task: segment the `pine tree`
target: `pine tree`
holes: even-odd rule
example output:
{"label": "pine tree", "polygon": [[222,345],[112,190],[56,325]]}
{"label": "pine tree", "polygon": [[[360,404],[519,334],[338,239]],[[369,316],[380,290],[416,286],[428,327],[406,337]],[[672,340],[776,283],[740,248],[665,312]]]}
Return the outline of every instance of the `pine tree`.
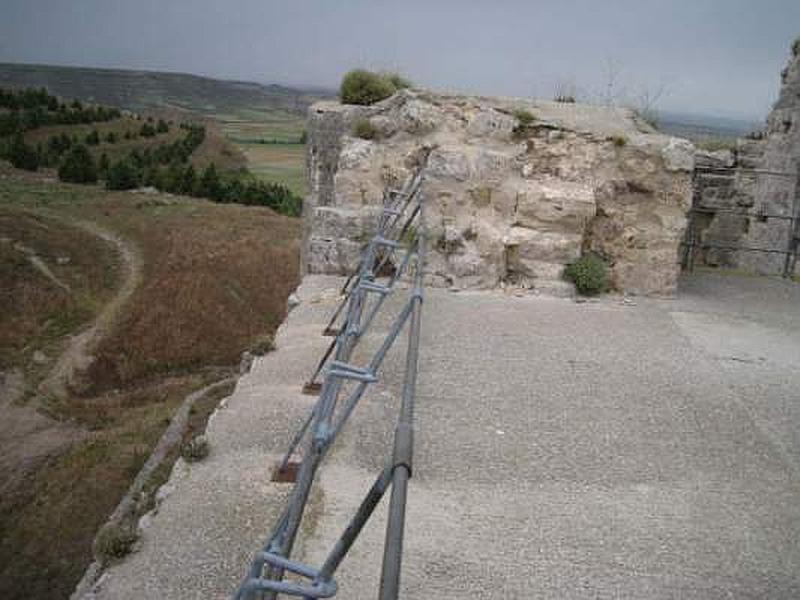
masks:
{"label": "pine tree", "polygon": [[222,195],[222,189],[221,182],[216,170],[214,163],[207,166],[202,175],[198,189],[198,196],[204,197],[216,200],[220,199]]}
{"label": "pine tree", "polygon": [[92,146],[100,144],[100,139],[98,131],[94,129],[86,136],[85,141],[86,144]]}
{"label": "pine tree", "polygon": [[102,175],[107,174],[110,166],[109,158],[105,152],[101,154],[98,164],[98,170]]}
{"label": "pine tree", "polygon": [[116,162],[110,167],[106,179],[106,188],[110,190],[125,190],[137,188],[140,183],[140,175],[139,170],[131,160],[127,158]]}
{"label": "pine tree", "polygon": [[97,180],[97,170],[91,155],[88,150],[84,145],[78,144],[73,146],[64,159],[58,170],[58,175],[60,180],[76,183],[95,183]]}
{"label": "pine tree", "polygon": [[194,168],[191,164],[184,170],[181,185],[181,193],[187,195],[194,195],[197,187],[197,182],[196,173]]}
{"label": "pine tree", "polygon": [[34,148],[26,144],[22,135],[18,134],[13,139],[8,152],[8,158],[12,165],[16,168],[32,171],[37,171],[39,164],[39,156]]}

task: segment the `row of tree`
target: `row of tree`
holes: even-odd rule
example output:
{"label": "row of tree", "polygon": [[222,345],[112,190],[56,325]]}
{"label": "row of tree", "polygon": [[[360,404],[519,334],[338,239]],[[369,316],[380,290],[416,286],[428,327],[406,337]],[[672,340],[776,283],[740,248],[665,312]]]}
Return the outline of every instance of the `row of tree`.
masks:
{"label": "row of tree", "polygon": [[35,171],[53,156],[57,156],[58,174],[60,180],[75,183],[92,184],[103,178],[107,190],[128,190],[148,185],[165,192],[206,198],[219,202],[266,206],[286,215],[300,216],[303,201],[282,184],[260,181],[247,171],[240,171],[220,174],[213,163],[199,173],[189,161],[192,154],[206,138],[204,126],[181,124],[187,135],[172,143],[133,150],[120,160],[112,162],[104,152],[96,162],[85,144],[75,142],[68,135],[54,136],[50,139],[44,152],[25,143],[22,135],[16,135],[10,144],[0,150],[0,157],[8,159],[14,167]]}
{"label": "row of tree", "polygon": [[12,135],[44,126],[53,125],[62,125],[85,124],[108,121],[121,117],[120,109],[95,105],[85,105],[78,100],[67,103],[63,103],[43,89],[6,90],[0,88],[0,108],[6,109],[0,113],[0,136]]}
{"label": "row of tree", "polygon": [[[50,136],[45,144],[39,143],[34,147],[26,143],[22,134],[17,132],[5,147],[0,143],[0,157],[9,160],[14,167],[34,171],[41,167],[53,167],[59,165],[65,152],[80,144],[77,136],[64,133]],[[184,161],[203,140],[205,132],[203,127],[188,126],[189,132],[184,139],[165,146],[158,146],[153,154],[159,162],[166,163],[176,157]],[[149,137],[169,131],[169,125],[160,119],[157,124],[144,123],[138,133],[126,131],[123,137],[127,140],[138,136]],[[100,133],[95,129],[84,137],[83,144],[96,147],[101,141]],[[111,131],[101,138],[107,143],[114,144],[120,139],[116,132]],[[152,153],[148,148],[145,155]]]}
{"label": "row of tree", "polygon": [[247,171],[239,171],[220,174],[213,163],[200,171],[190,164],[182,164],[176,161],[166,166],[152,165],[145,167],[138,167],[135,161],[128,158],[113,163],[108,169],[105,177],[107,189],[116,190],[134,189],[143,186],[149,186],[165,192],[204,198],[223,203],[235,203],[247,205],[267,206],[280,213],[292,216],[300,216],[302,208],[302,200],[283,185],[271,182],[260,181]]}

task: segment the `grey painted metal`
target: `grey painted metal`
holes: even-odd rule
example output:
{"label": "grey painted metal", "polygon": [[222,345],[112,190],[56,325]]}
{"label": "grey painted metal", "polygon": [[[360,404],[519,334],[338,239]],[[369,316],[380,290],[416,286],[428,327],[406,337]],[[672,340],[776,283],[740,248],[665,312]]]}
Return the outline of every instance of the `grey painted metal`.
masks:
{"label": "grey painted metal", "polygon": [[[421,319],[423,273],[420,267],[425,261],[426,246],[423,239],[418,246],[418,266],[415,276],[415,286],[411,301],[412,310],[400,415],[395,433],[393,458],[392,487],[387,525],[379,596],[379,600],[394,600],[398,597],[401,571],[408,482],[412,472],[413,446],[413,418],[418,364],[419,342]],[[420,223],[424,231],[424,204],[421,203]]]}
{"label": "grey painted metal", "polygon": [[[398,513],[405,511],[406,487],[411,468],[410,458],[413,400],[416,378],[425,247],[423,197],[421,190],[426,153],[422,164],[400,192],[388,190],[384,193],[384,206],[374,235],[364,250],[356,273],[343,286],[346,296],[330,323],[334,324],[342,312],[345,316],[334,341],[320,362],[317,373],[324,372],[324,379],[319,396],[308,417],[294,436],[281,463],[282,468],[286,467],[291,456],[301,445],[305,447],[297,478],[286,506],[262,550],[256,553],[245,578],[234,596],[237,600],[274,600],[278,594],[307,598],[324,598],[334,595],[337,588],[332,576],[390,485],[400,487],[399,497],[391,502],[390,510],[393,515],[391,543],[385,548],[390,564],[399,566],[398,558],[402,550],[402,531],[398,543],[397,532]],[[402,400],[395,436],[394,455],[390,465],[381,473],[320,570],[290,559],[316,474],[327,453],[369,385],[375,382],[384,359],[409,321],[411,322]],[[414,287],[409,299],[393,322],[386,336],[365,367],[350,362],[353,351],[401,277],[410,269],[412,257],[415,261]],[[405,244],[405,255],[385,284],[375,281],[379,270]],[[339,398],[346,380],[356,381],[356,386],[343,402]],[[283,581],[286,571],[307,581]],[[418,228],[411,241],[405,239],[416,222]]]}

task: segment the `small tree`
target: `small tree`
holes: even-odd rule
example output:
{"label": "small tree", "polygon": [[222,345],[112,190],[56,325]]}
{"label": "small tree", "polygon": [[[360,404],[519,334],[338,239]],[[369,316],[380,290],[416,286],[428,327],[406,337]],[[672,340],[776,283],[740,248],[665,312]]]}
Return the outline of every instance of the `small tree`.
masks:
{"label": "small tree", "polygon": [[194,195],[197,187],[197,179],[194,167],[190,163],[183,173],[181,185],[181,193],[187,195]]}
{"label": "small tree", "polygon": [[156,135],[155,129],[149,122],[145,122],[140,129],[140,135],[143,137],[152,137]]}
{"label": "small tree", "polygon": [[116,162],[110,167],[106,180],[106,188],[110,190],[125,190],[137,188],[140,182],[139,171],[130,159],[126,158]]}
{"label": "small tree", "polygon": [[34,148],[26,144],[22,135],[18,134],[14,138],[8,150],[8,158],[14,168],[24,169],[30,171],[37,171],[39,164],[39,156]]}
{"label": "small tree", "polygon": [[157,133],[166,133],[169,131],[169,127],[167,123],[163,119],[159,119],[156,128]]}
{"label": "small tree", "polygon": [[106,134],[105,139],[106,142],[111,144],[116,143],[117,139],[116,133],[113,131],[111,131]]}
{"label": "small tree", "polygon": [[73,146],[67,154],[58,170],[59,179],[69,182],[78,183],[95,183],[97,180],[97,170],[91,155],[86,147],[82,144],[78,144]]}
{"label": "small tree", "polygon": [[109,159],[106,153],[102,153],[98,162],[98,170],[101,175],[107,175],[110,165]]}
{"label": "small tree", "polygon": [[86,136],[85,141],[86,144],[92,146],[100,144],[100,137],[98,131],[94,129]]}
{"label": "small tree", "polygon": [[214,163],[212,163],[205,168],[198,187],[198,196],[204,197],[217,200],[222,197],[222,185]]}

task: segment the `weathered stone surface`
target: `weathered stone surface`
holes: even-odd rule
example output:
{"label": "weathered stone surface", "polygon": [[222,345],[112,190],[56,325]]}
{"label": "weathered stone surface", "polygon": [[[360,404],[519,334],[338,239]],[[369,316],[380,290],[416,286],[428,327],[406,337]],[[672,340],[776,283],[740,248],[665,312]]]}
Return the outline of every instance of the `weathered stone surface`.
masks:
{"label": "weathered stone surface", "polygon": [[[767,136],[764,143],[764,152],[761,164],[765,171],[797,174],[800,157],[800,54],[798,50],[799,38],[792,47],[792,54],[788,64],[782,73],[782,84],[779,96],[767,120]],[[800,206],[797,176],[782,177],[765,173],[758,176],[755,187],[756,203],[769,213],[789,215],[798,213]],[[755,221],[749,231],[746,240],[754,246],[769,248],[788,248],[791,233],[788,221],[779,224],[774,221],[761,222]],[[782,254],[743,253],[740,260],[743,265],[761,273],[774,274],[782,272],[785,258]]]}
{"label": "weathered stone surface", "polygon": [[[690,236],[695,243],[694,264],[741,268],[763,274],[783,274],[786,257],[779,252],[788,249],[791,237],[791,222],[787,219],[774,218],[760,219],[758,213],[782,216],[797,215],[800,210],[800,193],[797,170],[800,159],[800,57],[795,49],[788,65],[781,75],[783,83],[779,98],[768,118],[766,134],[755,139],[739,139],[733,152],[696,152],[695,187],[693,205],[697,211],[692,220]],[[736,248],[753,248],[769,250],[774,252],[741,251]]]}
{"label": "weathered stone surface", "polygon": [[[309,194],[305,206],[304,268],[309,272],[337,273],[356,266],[359,247],[366,240],[385,185],[401,183],[411,172],[422,148],[431,148],[424,187],[431,244],[428,279],[433,283],[450,287],[493,287],[505,282],[541,290],[564,289],[560,279],[564,266],[589,249],[608,258],[614,283],[621,291],[666,294],[674,292],[677,275],[678,248],[690,202],[694,150],[690,143],[656,133],[639,123],[628,110],[512,99],[451,96],[407,90],[371,107],[344,106],[333,102],[319,103],[309,110]],[[355,122],[367,118],[380,133],[374,141],[352,136]],[[534,123],[522,128],[513,114],[521,108],[534,114]]]}

